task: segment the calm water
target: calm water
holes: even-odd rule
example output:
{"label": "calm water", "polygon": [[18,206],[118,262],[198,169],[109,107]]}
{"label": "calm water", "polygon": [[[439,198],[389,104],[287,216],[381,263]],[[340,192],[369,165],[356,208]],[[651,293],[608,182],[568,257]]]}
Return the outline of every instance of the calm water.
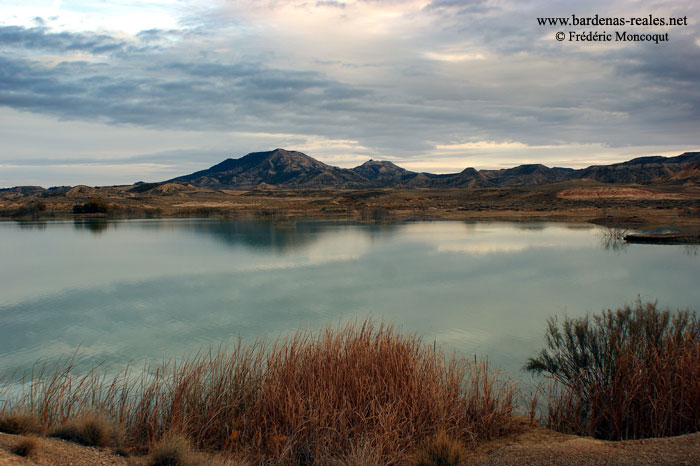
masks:
{"label": "calm water", "polygon": [[554,315],[576,316],[632,301],[639,295],[643,299],[658,299],[662,306],[700,308],[700,255],[695,247],[634,245],[619,249],[606,246],[602,229],[590,225],[430,222],[386,226],[309,222],[286,223],[184,219],[101,222],[0,223],[0,373],[30,368],[35,361],[72,353],[78,346],[83,356],[115,368],[130,361],[140,364],[144,359],[175,356],[244,336],[274,338],[290,330],[368,316],[384,319],[464,354],[483,356],[512,375],[527,378],[518,368],[541,346],[547,317]]}

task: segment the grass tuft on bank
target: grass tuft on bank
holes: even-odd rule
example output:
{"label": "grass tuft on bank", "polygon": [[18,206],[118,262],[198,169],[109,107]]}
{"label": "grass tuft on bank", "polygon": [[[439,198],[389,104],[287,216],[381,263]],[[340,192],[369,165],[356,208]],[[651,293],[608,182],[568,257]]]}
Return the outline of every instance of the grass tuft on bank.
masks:
{"label": "grass tuft on bank", "polygon": [[19,412],[6,412],[4,413],[0,413],[0,432],[17,435],[28,435],[32,434],[36,435],[40,435],[44,433],[44,427],[38,417],[34,414]]}

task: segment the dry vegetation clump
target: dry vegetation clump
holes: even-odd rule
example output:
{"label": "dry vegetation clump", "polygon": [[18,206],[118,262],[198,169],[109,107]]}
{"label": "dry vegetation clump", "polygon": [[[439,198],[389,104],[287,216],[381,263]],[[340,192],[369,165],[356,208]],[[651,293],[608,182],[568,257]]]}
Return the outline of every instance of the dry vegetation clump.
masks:
{"label": "dry vegetation clump", "polygon": [[147,466],[194,466],[196,461],[193,455],[192,448],[189,440],[184,436],[180,434],[167,434],[151,447],[147,460]]}
{"label": "dry vegetation clump", "polygon": [[76,214],[108,213],[110,209],[110,207],[103,199],[99,198],[94,198],[83,204],[77,204],[73,206],[72,211],[75,215]]}
{"label": "dry vegetation clump", "polygon": [[20,413],[10,413],[4,414],[0,413],[0,432],[18,435],[34,434],[39,435],[44,432],[44,427],[37,416],[32,413],[18,412]]}
{"label": "dry vegetation clump", "polygon": [[433,437],[426,440],[420,449],[418,449],[411,463],[414,466],[459,466],[466,456],[466,452],[462,443],[447,435],[444,431],[440,431]]}
{"label": "dry vegetation clump", "polygon": [[29,436],[21,439],[12,449],[11,451],[16,455],[32,459],[36,458],[38,451],[39,439],[33,436]]}
{"label": "dry vegetation clump", "polygon": [[72,362],[61,363],[30,384],[24,394],[5,407],[28,407],[49,426],[62,426],[93,411],[101,413],[123,429],[125,444],[133,450],[144,452],[171,432],[180,432],[196,449],[224,452],[256,464],[361,464],[396,464],[408,461],[419,444],[440,432],[464,443],[494,436],[509,428],[514,404],[514,384],[487,369],[486,364],[446,355],[438,348],[426,345],[415,335],[402,335],[389,326],[368,322],[315,332],[302,330],[270,346],[257,342],[195,355],[186,359],[169,361],[132,376],[128,371],[112,378],[93,372],[75,377]]}
{"label": "dry vegetation clump", "polygon": [[615,440],[679,435],[700,430],[700,321],[695,313],[688,311],[673,313],[658,308],[656,303],[637,301],[634,305],[596,315],[579,319],[550,320],[546,336],[547,346],[538,356],[527,363],[526,370],[546,374],[554,380],[549,388],[547,422],[550,427],[565,432],[593,436],[597,438]]}
{"label": "dry vegetation clump", "polygon": [[69,420],[51,430],[50,436],[77,443],[87,446],[95,446],[102,447],[115,446],[119,443],[116,428],[105,417],[92,413]]}

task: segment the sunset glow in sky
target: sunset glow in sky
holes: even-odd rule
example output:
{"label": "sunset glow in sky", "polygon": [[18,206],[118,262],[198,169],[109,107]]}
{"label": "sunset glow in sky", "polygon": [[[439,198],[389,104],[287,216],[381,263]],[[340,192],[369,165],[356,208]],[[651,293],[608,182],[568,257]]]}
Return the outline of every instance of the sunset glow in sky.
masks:
{"label": "sunset glow in sky", "polygon": [[[386,0],[224,0],[0,1],[0,188],[18,185],[101,185],[163,180],[208,167],[228,157],[280,147],[300,151],[331,165],[353,168],[370,158],[390,161],[413,171],[458,172],[467,167],[506,168],[529,162],[577,168],[649,155],[677,155],[700,147],[700,3],[693,0],[668,1]],[[537,25],[537,17],[581,16],[687,17],[687,26],[570,27]],[[554,40],[557,31],[669,32],[668,43],[638,42],[585,43]]]}

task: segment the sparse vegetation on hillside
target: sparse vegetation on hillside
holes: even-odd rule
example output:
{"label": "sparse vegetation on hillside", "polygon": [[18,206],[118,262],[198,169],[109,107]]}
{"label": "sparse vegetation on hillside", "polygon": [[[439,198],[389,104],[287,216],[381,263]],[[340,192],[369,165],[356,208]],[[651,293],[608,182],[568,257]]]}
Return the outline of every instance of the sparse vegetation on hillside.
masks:
{"label": "sparse vegetation on hillside", "polygon": [[546,335],[546,346],[538,356],[529,360],[525,367],[529,371],[546,374],[554,380],[549,389],[548,425],[556,430],[614,440],[669,436],[700,431],[700,321],[695,313],[688,311],[671,312],[659,309],[656,303],[638,301],[635,304],[578,319],[550,320]]}

